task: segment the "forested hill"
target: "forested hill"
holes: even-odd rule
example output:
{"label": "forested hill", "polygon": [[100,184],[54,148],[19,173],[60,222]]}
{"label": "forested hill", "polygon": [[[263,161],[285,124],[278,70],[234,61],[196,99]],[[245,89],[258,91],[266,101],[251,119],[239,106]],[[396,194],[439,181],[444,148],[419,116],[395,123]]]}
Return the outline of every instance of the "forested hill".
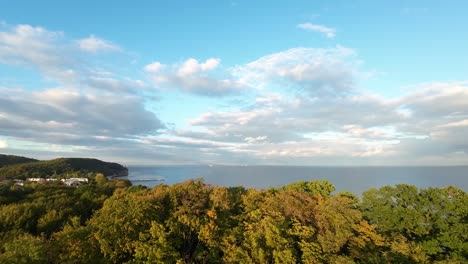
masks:
{"label": "forested hill", "polygon": [[[128,172],[127,168],[117,163],[105,162],[97,159],[81,158],[60,158],[52,160],[42,161],[32,160],[28,162],[18,163],[20,164],[7,165],[0,167],[0,179],[24,179],[30,177],[45,178],[58,176],[66,173],[82,171],[83,172],[90,172],[101,173],[107,176],[120,175],[118,176],[126,175]],[[22,157],[16,157],[16,160],[26,159]],[[9,160],[15,160],[13,155]]]}
{"label": "forested hill", "polygon": [[7,165],[12,165],[24,163],[32,162],[36,162],[39,160],[24,157],[20,156],[10,155],[0,154],[0,168]]}

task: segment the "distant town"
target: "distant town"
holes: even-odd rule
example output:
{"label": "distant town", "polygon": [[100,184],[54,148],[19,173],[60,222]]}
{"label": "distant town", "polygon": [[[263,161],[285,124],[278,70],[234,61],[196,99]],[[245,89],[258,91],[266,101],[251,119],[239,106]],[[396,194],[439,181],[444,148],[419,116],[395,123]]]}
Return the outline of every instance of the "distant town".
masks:
{"label": "distant town", "polygon": [[88,178],[65,178],[61,179],[51,178],[28,178],[25,180],[17,179],[13,180],[16,186],[24,186],[25,182],[34,182],[38,183],[55,182],[60,182],[67,186],[72,187],[78,187],[80,186],[88,183]]}

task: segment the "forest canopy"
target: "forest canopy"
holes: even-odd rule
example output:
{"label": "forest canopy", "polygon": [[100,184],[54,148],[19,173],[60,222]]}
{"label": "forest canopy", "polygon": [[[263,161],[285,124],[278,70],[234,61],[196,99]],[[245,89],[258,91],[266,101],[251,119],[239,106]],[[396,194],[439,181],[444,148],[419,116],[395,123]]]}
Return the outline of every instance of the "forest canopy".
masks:
{"label": "forest canopy", "polygon": [[83,158],[59,158],[51,160],[41,161],[17,156],[5,155],[0,155],[0,180],[5,179],[25,179],[29,177],[40,178],[54,178],[68,173],[83,172],[87,173],[88,172],[101,173],[106,176],[119,175],[128,175],[128,169],[118,163],[106,162],[97,159]]}
{"label": "forest canopy", "polygon": [[53,184],[29,184],[18,186],[6,181],[0,187],[0,263],[465,263],[468,259],[468,196],[464,191],[454,187],[421,189],[408,185],[389,186],[368,190],[361,198],[351,193],[334,193],[334,186],[327,181],[300,182],[266,190],[213,186],[196,179],[169,186],[159,185],[153,188],[131,185],[127,182],[108,178],[96,173],[90,179],[90,184],[74,188]]}
{"label": "forest canopy", "polygon": [[37,162],[38,160],[30,158],[20,156],[10,155],[0,154],[0,168],[7,165],[12,165],[24,163],[33,162]]}

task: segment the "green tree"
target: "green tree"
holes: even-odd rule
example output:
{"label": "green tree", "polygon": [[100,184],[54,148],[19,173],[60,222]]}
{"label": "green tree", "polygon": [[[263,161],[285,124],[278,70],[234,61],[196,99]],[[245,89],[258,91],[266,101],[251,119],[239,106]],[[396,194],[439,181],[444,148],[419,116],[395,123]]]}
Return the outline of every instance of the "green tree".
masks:
{"label": "green tree", "polygon": [[3,254],[0,254],[0,263],[3,264],[29,263],[33,264],[37,263],[38,264],[49,263],[47,252],[47,243],[44,239],[40,237],[36,237],[29,234],[24,234],[19,236],[4,244],[2,250]]}
{"label": "green tree", "polygon": [[311,181],[302,181],[291,183],[281,188],[284,190],[289,190],[307,193],[313,194],[320,195],[324,197],[328,197],[334,190],[335,192],[335,186],[334,188],[333,184],[328,181],[324,180],[315,180]]}
{"label": "green tree", "polygon": [[156,219],[158,210],[157,205],[153,205],[144,195],[145,191],[139,192],[128,192],[122,190],[117,192],[105,201],[103,207],[95,213],[89,222],[94,237],[98,242],[102,253],[113,262],[125,262],[132,259],[135,249],[135,242],[139,240],[141,233],[148,232],[151,226],[152,221]]}
{"label": "green tree", "polygon": [[180,259],[180,255],[178,251],[173,247],[172,243],[170,243],[167,232],[164,226],[153,221],[151,227],[149,234],[145,233],[140,233],[140,240],[136,242],[135,251],[135,263],[158,263],[162,264],[167,263],[174,263]]}
{"label": "green tree", "polygon": [[54,262],[57,263],[75,264],[84,263],[108,263],[109,261],[105,259],[103,255],[101,254],[98,242],[92,235],[92,229],[88,226],[81,226],[79,217],[73,217],[68,224],[64,226],[63,230],[60,231],[53,234],[51,245],[53,245],[51,252],[54,254]]}
{"label": "green tree", "polygon": [[383,235],[387,241],[387,256],[395,256],[395,258],[408,258],[417,263],[428,261],[444,260],[448,258],[467,258],[468,247],[466,241],[468,241],[468,198],[466,193],[454,187],[438,189],[431,188],[419,191],[416,187],[408,185],[398,185],[394,187],[386,186],[378,190],[372,189],[364,193],[361,208],[366,219],[377,226],[377,231]]}
{"label": "green tree", "polygon": [[107,177],[105,175],[101,173],[97,173],[95,176],[95,180],[97,185],[105,185],[108,181]]}

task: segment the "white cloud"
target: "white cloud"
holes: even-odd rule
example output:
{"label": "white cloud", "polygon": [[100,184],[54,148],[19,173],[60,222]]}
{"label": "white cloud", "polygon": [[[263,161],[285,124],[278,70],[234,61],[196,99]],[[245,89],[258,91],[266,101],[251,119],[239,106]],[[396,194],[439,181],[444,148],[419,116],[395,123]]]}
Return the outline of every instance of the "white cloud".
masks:
{"label": "white cloud", "polygon": [[159,62],[155,62],[150,64],[149,64],[144,67],[144,69],[146,72],[153,73],[155,74],[160,72],[165,65],[164,65]]}
{"label": "white cloud", "polygon": [[18,25],[6,31],[0,31],[0,63],[2,63],[16,66],[20,66],[39,71],[47,78],[62,81],[72,80],[77,78],[75,60],[71,54],[67,51],[65,47],[58,44],[63,38],[63,33],[59,32],[52,32],[40,27],[35,27],[28,25]]}
{"label": "white cloud", "polygon": [[319,25],[308,23],[301,23],[303,24],[298,24],[297,27],[304,30],[317,32],[322,33],[328,38],[334,38],[336,35],[336,29],[328,27],[323,25]]}
{"label": "white cloud", "polygon": [[464,119],[464,120],[454,122],[443,125],[440,127],[468,127],[468,119]]}
{"label": "white cloud", "polygon": [[174,88],[186,92],[200,95],[221,96],[240,93],[248,90],[255,92],[259,89],[275,86],[281,89],[288,89],[307,93],[312,96],[333,96],[346,94],[351,92],[355,89],[354,84],[356,78],[363,74],[357,71],[361,63],[356,58],[356,54],[354,50],[338,46],[334,48],[325,49],[305,48],[296,48],[268,55],[243,65],[238,65],[225,71],[216,71],[220,64],[220,59],[210,58],[203,62],[190,58],[179,64],[165,65],[159,62],[154,62],[145,66],[145,71],[149,73],[152,80],[158,88]]}
{"label": "white cloud", "polygon": [[244,138],[245,141],[249,143],[254,143],[263,142],[267,140],[267,136],[258,136],[256,137],[248,137]]}
{"label": "white cloud", "polygon": [[179,75],[183,76],[192,75],[199,72],[204,71],[209,71],[213,70],[219,65],[220,61],[220,59],[216,58],[210,58],[205,61],[206,62],[200,63],[195,59],[191,58],[190,58],[183,63],[179,70]]}
{"label": "white cloud", "polygon": [[[95,68],[92,61],[83,62],[73,56],[79,49],[60,32],[51,32],[43,28],[20,25],[0,32],[0,63],[37,70],[43,77],[57,81],[53,87],[38,87],[33,91],[0,87],[0,135],[8,139],[9,147],[5,140],[0,141],[0,148],[11,148],[17,142],[38,146],[35,151],[51,146],[60,153],[107,157],[118,160],[134,160],[150,163],[155,160],[165,163],[235,163],[302,164],[427,164],[450,164],[468,162],[468,83],[460,82],[423,84],[413,87],[414,92],[392,99],[360,90],[356,84],[362,78],[361,63],[353,50],[339,46],[327,49],[297,48],[267,55],[245,64],[225,69],[217,57],[199,61],[192,58],[174,64],[151,63],[144,68],[157,88],[165,90],[174,89],[193,94],[209,96],[223,96],[250,91],[249,96],[242,97],[242,104],[230,105],[221,111],[214,104],[208,112],[193,117],[181,131],[176,127],[168,129],[155,113],[146,108],[145,101],[153,95],[145,83],[101,68]],[[98,44],[95,51],[105,51]]]}
{"label": "white cloud", "polygon": [[134,96],[125,95],[120,93],[116,96],[102,94],[96,91],[83,94],[74,89],[58,88],[32,92],[20,91],[16,93],[8,92],[8,94],[1,93],[0,106],[0,134],[20,138],[28,138],[34,141],[45,141],[63,144],[86,144],[86,138],[105,136],[115,138],[132,138],[139,135],[156,134],[163,126],[154,114],[144,109],[141,98]]}
{"label": "white cloud", "polygon": [[260,89],[272,86],[286,87],[289,89],[293,89],[306,92],[313,96],[319,96],[343,94],[353,91],[355,78],[359,76],[358,69],[360,62],[355,59],[356,53],[351,49],[338,46],[337,47],[328,49],[302,48],[296,48],[268,55],[246,64],[237,66],[232,70],[232,74],[241,82]]}
{"label": "white cloud", "polygon": [[100,38],[96,37],[92,35],[88,37],[77,41],[79,48],[84,51],[92,53],[103,52],[112,52],[121,50],[122,49],[118,46],[110,42]]}
{"label": "white cloud", "polygon": [[174,64],[170,66],[158,62],[154,62],[145,66],[144,70],[150,74],[150,78],[155,85],[160,89],[177,89],[181,91],[193,94],[207,96],[212,96],[217,97],[238,94],[245,90],[246,86],[240,82],[234,79],[229,75],[225,78],[221,78],[212,72],[220,65],[220,59],[216,58],[210,58],[203,62],[200,62],[194,58],[190,58],[179,64]]}
{"label": "white cloud", "polygon": [[[441,83],[437,84],[425,84],[414,93],[392,99],[364,93],[345,96],[318,98],[290,98],[273,94],[261,96],[251,105],[242,110],[226,112],[208,112],[192,120],[191,124],[207,129],[206,138],[202,133],[192,134],[185,132],[185,136],[204,138],[227,143],[239,143],[238,150],[242,149],[249,155],[273,163],[304,164],[329,164],[344,162],[348,164],[367,162],[375,164],[395,164],[423,165],[429,160],[435,164],[458,164],[462,161],[468,162],[468,142],[466,138],[468,131],[468,86],[464,83]],[[458,157],[451,161],[446,158],[454,155]],[[403,114],[400,109],[407,109]],[[324,157],[333,158],[325,161]]]}
{"label": "white cloud", "polygon": [[140,80],[135,80],[125,77],[113,78],[114,74],[104,69],[93,67],[93,61],[84,62],[74,57],[79,47],[70,44],[75,42],[66,38],[62,32],[52,32],[40,27],[33,27],[29,25],[19,25],[14,27],[9,27],[0,32],[0,62],[12,66],[18,66],[37,71],[45,78],[54,80],[57,84],[50,88],[37,87],[33,90],[0,88],[0,135],[6,136],[17,141],[35,142],[39,144],[54,144],[60,147],[71,148],[84,147],[93,148],[112,145],[127,144],[137,138],[149,135],[156,135],[164,126],[154,113],[145,109],[145,99],[138,94],[140,90],[146,88],[146,84]]}

